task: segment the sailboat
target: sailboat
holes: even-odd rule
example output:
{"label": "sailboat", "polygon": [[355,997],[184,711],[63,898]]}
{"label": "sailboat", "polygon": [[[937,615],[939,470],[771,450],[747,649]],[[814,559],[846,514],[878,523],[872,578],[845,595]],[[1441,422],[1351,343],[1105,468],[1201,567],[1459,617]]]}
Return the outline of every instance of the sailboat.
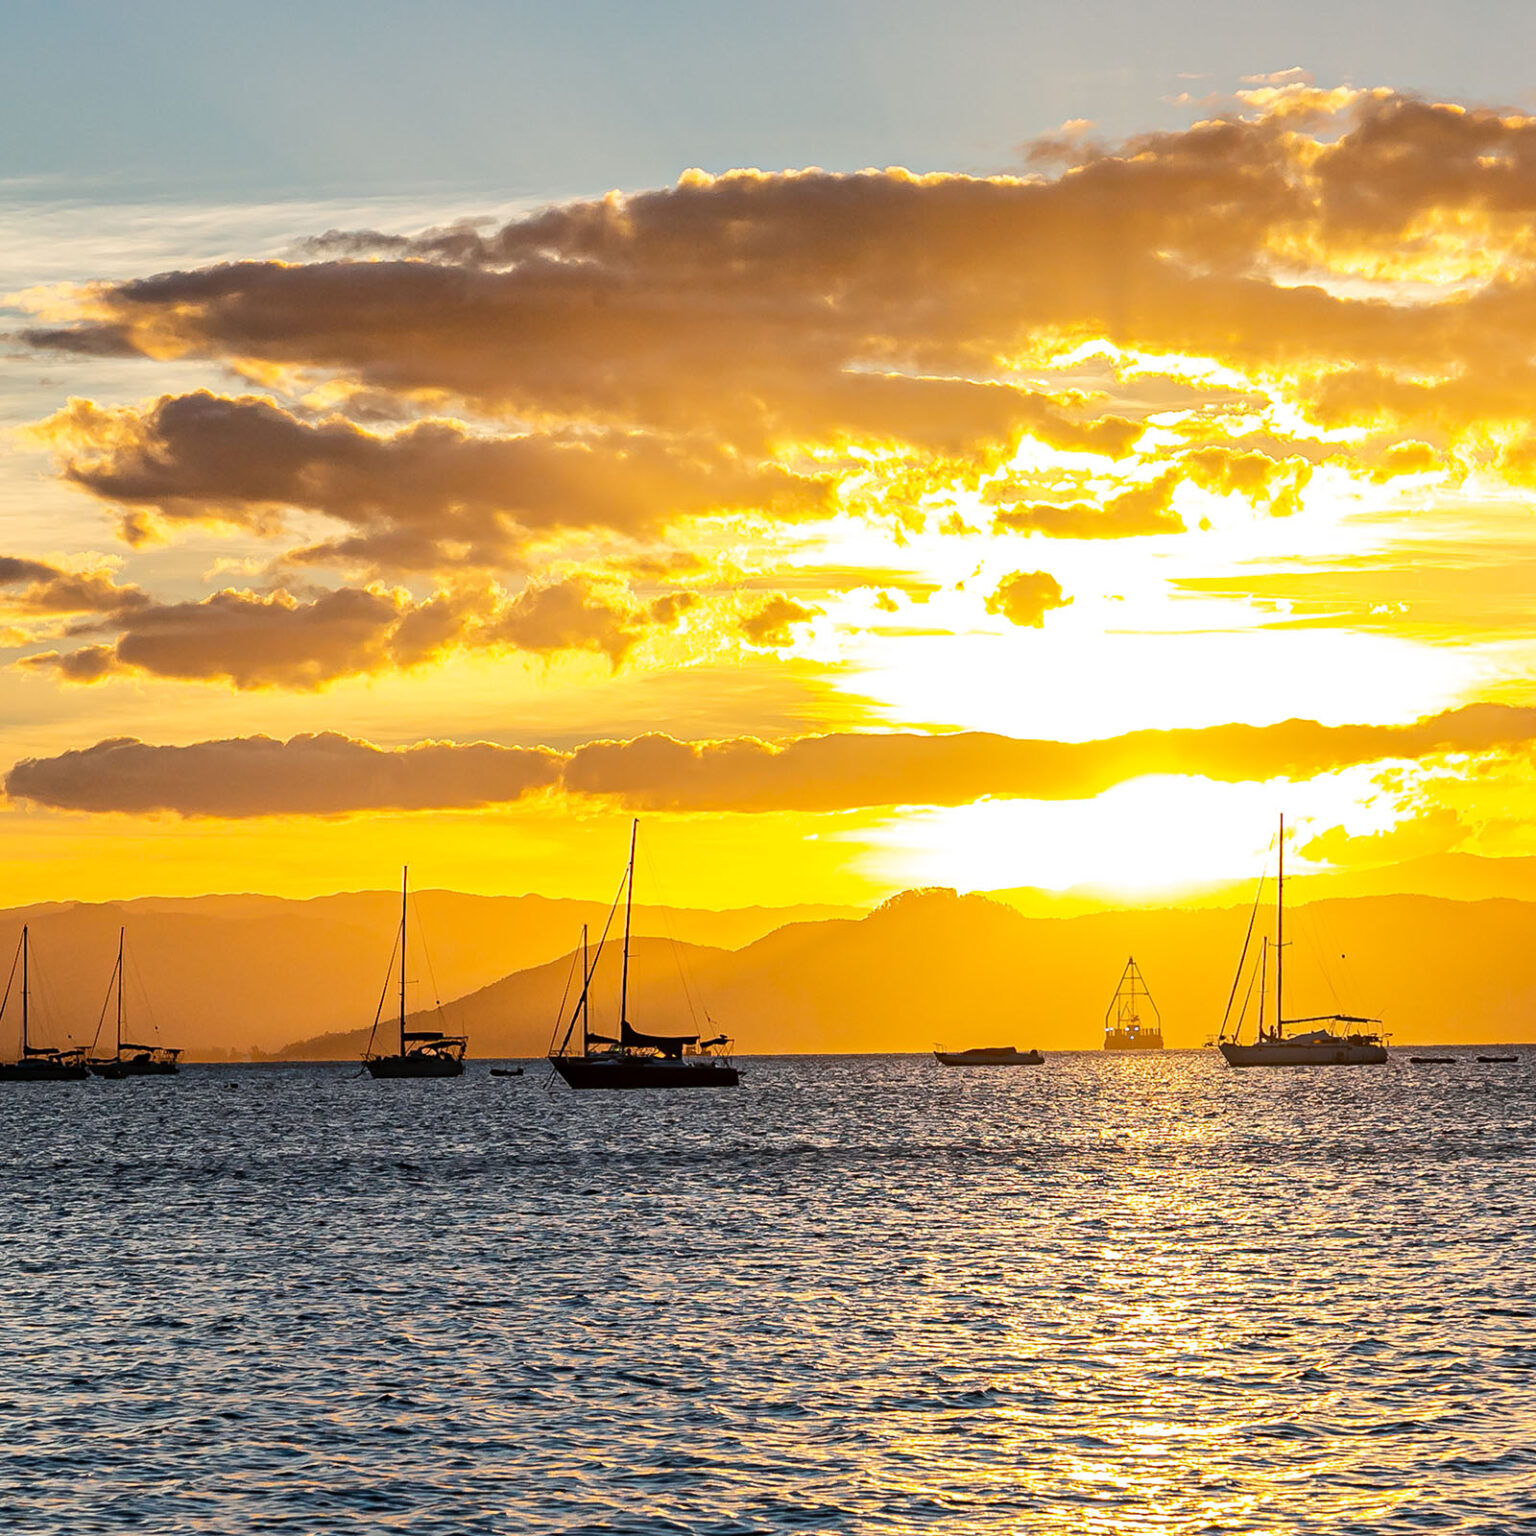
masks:
{"label": "sailboat", "polygon": [[0,1081],[30,1082],[76,1080],[87,1078],[89,1074],[84,1062],[84,1047],[64,1049],[32,1045],[30,1037],[29,931],[25,924],[4,994],[0,999],[0,1020],[4,1015],[19,961],[21,973],[20,1057],[13,1062],[0,1062]]}
{"label": "sailboat", "polygon": [[[87,1066],[92,1073],[105,1079],[118,1080],[136,1076],[165,1076],[178,1074],[181,1049],[149,1044],[139,1044],[123,1041],[124,930],[120,928],[119,943],[116,962],[108,994],[115,994],[115,1050],[111,1056],[99,1058],[93,1055],[87,1056]],[[99,1020],[97,1034],[101,1032]]]}
{"label": "sailboat", "polygon": [[[618,1037],[595,1034],[589,1029],[588,1008],[592,978],[602,954],[603,940],[589,965],[583,932],[582,989],[561,1046],[548,1057],[553,1068],[572,1089],[692,1088],[737,1086],[740,1074],[725,1053],[732,1042],[723,1034],[703,1041],[697,1035],[663,1036],[640,1032],[630,1024],[627,1013],[631,926],[638,821],[632,823],[629,857],[624,882],[625,904]],[[580,1051],[572,1053],[568,1049],[578,1021],[581,1027]]]}
{"label": "sailboat", "polygon": [[[1241,1026],[1241,1012],[1232,1039],[1225,1038],[1227,1019],[1218,1038],[1219,1049],[1229,1065],[1236,1067],[1286,1065],[1342,1065],[1383,1064],[1389,1057],[1379,1033],[1366,1031],[1359,1026],[1379,1024],[1381,1020],[1338,1013],[1287,1019],[1284,1014],[1284,815],[1280,817],[1274,945],[1265,937],[1261,950],[1259,970],[1260,999],[1255,1041],[1242,1045],[1236,1035]],[[1274,1014],[1272,1024],[1265,1025],[1264,1008],[1270,948],[1274,954]],[[1252,935],[1252,919],[1229,999],[1228,1016],[1242,972]],[[1295,1033],[1286,1032],[1299,1026],[1312,1026]]]}
{"label": "sailboat", "polygon": [[[1104,1050],[1109,1051],[1135,1051],[1160,1050],[1164,1047],[1159,1012],[1133,957],[1129,957],[1105,1017]],[[1141,1015],[1143,1004],[1152,1010],[1153,1022],[1144,1025]]]}
{"label": "sailboat", "polygon": [[408,888],[408,869],[402,869],[401,912],[397,943],[399,961],[398,984],[398,1052],[374,1054],[373,1047],[379,1028],[383,1005],[382,995],[363,1059],[367,1069],[374,1078],[441,1078],[462,1076],[464,1069],[463,1061],[467,1048],[467,1037],[431,1030],[406,1030],[406,967]]}

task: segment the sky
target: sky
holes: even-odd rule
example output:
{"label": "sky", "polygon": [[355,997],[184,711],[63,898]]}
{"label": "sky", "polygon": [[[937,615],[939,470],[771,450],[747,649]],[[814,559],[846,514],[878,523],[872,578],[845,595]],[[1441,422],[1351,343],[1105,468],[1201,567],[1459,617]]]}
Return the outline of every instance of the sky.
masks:
{"label": "sky", "polygon": [[910,885],[1158,890],[1254,873],[1284,809],[1298,869],[1372,867],[1443,853],[1526,856],[1536,727],[1531,339],[1536,310],[1536,16],[1524,5],[939,5],[9,6],[0,66],[0,769],[0,867],[11,902],[253,890],[293,896],[388,885],[401,862],[444,888],[607,895],[638,814],[668,900],[711,906],[871,900]]}

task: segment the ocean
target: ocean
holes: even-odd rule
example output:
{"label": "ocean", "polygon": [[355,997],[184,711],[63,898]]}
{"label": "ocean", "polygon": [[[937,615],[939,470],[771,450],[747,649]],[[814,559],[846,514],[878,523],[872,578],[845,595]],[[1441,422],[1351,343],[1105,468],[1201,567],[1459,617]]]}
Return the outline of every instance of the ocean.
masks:
{"label": "ocean", "polygon": [[1037,1069],[948,1070],[920,1057],[744,1058],[741,1089],[690,1094],[573,1095],[535,1063],[521,1079],[493,1079],[482,1061],[451,1082],[375,1082],[346,1065],[190,1067],[176,1080],[1,1086],[0,1528],[8,1532],[580,1533],[977,1532],[1511,1532],[1536,1526],[1536,1051],[1499,1066],[1457,1049],[1455,1065],[1232,1071],[1211,1052],[1052,1055]]}

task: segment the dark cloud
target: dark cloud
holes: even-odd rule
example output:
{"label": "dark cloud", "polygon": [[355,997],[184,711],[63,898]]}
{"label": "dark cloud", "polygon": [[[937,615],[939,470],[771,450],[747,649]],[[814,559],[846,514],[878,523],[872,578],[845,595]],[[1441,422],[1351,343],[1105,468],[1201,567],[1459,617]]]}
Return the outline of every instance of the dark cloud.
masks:
{"label": "dark cloud", "polygon": [[448,566],[515,567],[521,564],[530,535],[554,529],[607,529],[631,536],[653,535],[674,519],[720,511],[757,510],[782,521],[826,512],[830,482],[767,463],[745,464],[721,446],[620,433],[481,435],[453,421],[426,421],[383,435],[336,417],[311,422],[257,397],[230,398],[200,392],[161,399],[147,409],[105,411],[78,399],[44,426],[58,448],[65,478],[123,509],[128,537],[141,540],[153,525],[148,521],[222,523],[272,532],[290,510],[321,513],[348,525],[350,532],[294,554],[294,559],[348,559],[390,569],[423,570]]}
{"label": "dark cloud", "polygon": [[52,670],[67,681],[94,682],[122,673],[224,683],[240,688],[315,689],[342,678],[414,667],[456,648],[516,650],[541,656],[568,650],[596,650],[617,666],[650,629],[671,627],[694,598],[689,593],[664,594],[646,607],[622,590],[578,576],[531,585],[510,599],[492,587],[444,591],[419,601],[401,589],[343,587],[311,597],[224,589],[200,601],[135,604],[82,628],[117,632],[110,644],[93,644],[72,652],[47,651],[23,658],[17,665],[34,670]]}
{"label": "dark cloud", "polygon": [[185,747],[154,747],[130,738],[115,739],[45,760],[26,760],[13,767],[5,781],[10,795],[73,810],[142,813],[170,811],[186,816],[235,818],[274,815],[320,815],[371,810],[413,810],[511,803],[557,782],[562,760],[550,751],[475,744],[426,743],[402,749],[384,749],[334,733],[298,736],[284,743],[263,736],[204,742]]}
{"label": "dark cloud", "polygon": [[150,605],[125,616],[121,633],[111,646],[92,646],[80,653],[42,653],[20,663],[33,669],[54,668],[67,680],[95,682],[110,675],[135,672],[170,678],[232,683],[237,688],[283,687],[310,690],[339,678],[423,661],[454,636],[464,619],[450,599],[434,599],[419,606],[401,594],[361,589],[339,589],[305,602],[281,591],[267,595],[225,589],[201,601]]}
{"label": "dark cloud", "polygon": [[988,796],[1049,799],[1085,798],[1125,780],[1148,774],[1198,775],[1229,782],[1308,777],[1359,762],[1518,746],[1536,738],[1536,710],[1477,704],[1405,726],[1329,726],[1299,719],[1262,727],[1235,725],[1168,731],[1146,731],[1081,743],[1015,739],[979,733],[938,736],[867,734],[809,737],[779,745],[748,738],[687,744],[657,734],[626,743],[592,743],[575,751],[565,771],[567,792],[611,796],[634,808],[659,810],[830,811],[897,805],[960,805]]}
{"label": "dark cloud", "polygon": [[1536,209],[1536,125],[1519,114],[1435,104],[1381,92],[1325,93],[1294,84],[1254,91],[1236,114],[1083,152],[1059,174],[993,179],[897,172],[690,175],[670,189],[558,205],[495,228],[461,225],[407,240],[364,233],[328,237],[321,260],[235,263],[97,287],[87,321],[30,332],[36,346],[191,356],[327,374],[397,396],[446,394],[514,415],[675,433],[697,431],[755,453],[782,439],[893,438],[933,452],[1002,452],[1020,431],[1122,452],[1140,428],[998,380],[1000,368],[1051,338],[1101,336],[1141,351],[1193,354],[1282,375],[1320,410],[1430,416],[1465,423],[1490,413],[1522,421],[1536,370],[1527,341],[1536,309],[1536,285],[1515,260],[1502,279],[1431,302],[1350,295],[1294,281],[1295,270],[1394,273],[1416,260],[1486,272],[1489,254],[1527,250]]}
{"label": "dark cloud", "polygon": [[561,789],[567,796],[600,798],[637,810],[684,812],[833,812],[909,805],[954,806],[986,798],[1084,799],[1126,780],[1149,774],[1201,776],[1225,782],[1303,779],[1359,763],[1527,748],[1536,738],[1536,709],[1481,703],[1404,725],[1330,726],[1307,720],[1133,733],[1084,743],[1018,739],[980,733],[937,735],[879,733],[812,736],[774,744],[750,737],[685,743],[657,733],[625,742],[593,741],[570,752],[441,743],[387,750],[335,735],[297,737],[286,745],[261,736],[171,748],[125,739],[14,765],[5,782],[10,796],[64,809],[232,816],[323,814],[384,808],[455,809],[511,802],[535,789]]}
{"label": "dark cloud", "polygon": [[74,572],[42,561],[0,555],[0,613],[18,617],[54,615],[127,613],[150,604],[149,595],[134,585],[119,585],[107,571]]}

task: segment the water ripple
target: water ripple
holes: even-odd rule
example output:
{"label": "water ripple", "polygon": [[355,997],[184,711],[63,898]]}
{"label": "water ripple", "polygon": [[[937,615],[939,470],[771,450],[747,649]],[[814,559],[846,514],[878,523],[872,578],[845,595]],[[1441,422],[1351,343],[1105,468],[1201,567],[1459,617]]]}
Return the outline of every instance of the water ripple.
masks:
{"label": "water ripple", "polygon": [[381,1085],[336,1067],[192,1068],[177,1082],[0,1087],[4,1354],[0,1358],[0,1524],[7,1532],[586,1533],[717,1536],[786,1532],[1509,1532],[1536,1523],[1535,1130],[1529,1066],[1428,1075],[1401,1061],[1379,1071],[1234,1073],[1203,1053],[1148,1060],[1062,1055],[1031,1073],[950,1073],[916,1057],[752,1060],[741,1091],[688,1098],[546,1094],[538,1077]]}

